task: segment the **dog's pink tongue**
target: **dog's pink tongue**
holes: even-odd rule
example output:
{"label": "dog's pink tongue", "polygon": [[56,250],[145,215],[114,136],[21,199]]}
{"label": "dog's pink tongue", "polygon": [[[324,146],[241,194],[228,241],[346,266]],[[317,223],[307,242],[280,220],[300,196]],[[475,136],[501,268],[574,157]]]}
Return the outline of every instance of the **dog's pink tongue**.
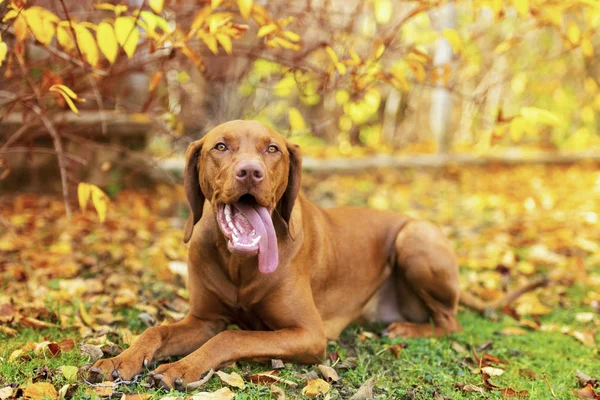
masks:
{"label": "dog's pink tongue", "polygon": [[264,273],[271,273],[275,271],[278,266],[278,250],[276,234],[271,217],[266,207],[259,206],[257,205],[253,207],[242,203],[236,203],[235,205],[250,223],[261,238],[258,244],[259,248],[258,255],[259,272]]}

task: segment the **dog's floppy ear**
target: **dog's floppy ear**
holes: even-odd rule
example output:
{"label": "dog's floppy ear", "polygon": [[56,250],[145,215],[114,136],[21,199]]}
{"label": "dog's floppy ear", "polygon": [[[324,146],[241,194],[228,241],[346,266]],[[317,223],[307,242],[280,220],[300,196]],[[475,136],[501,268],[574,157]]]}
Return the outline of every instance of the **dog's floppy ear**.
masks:
{"label": "dog's floppy ear", "polygon": [[285,222],[289,225],[293,208],[300,189],[301,181],[301,168],[302,164],[301,151],[298,145],[288,142],[287,147],[289,155],[289,162],[288,183],[284,193],[279,201],[277,208],[280,215]]}
{"label": "dog's floppy ear", "polygon": [[194,226],[200,219],[202,215],[205,197],[200,186],[199,179],[198,162],[202,146],[203,140],[199,140],[189,144],[186,154],[186,163],[184,173],[184,187],[190,210],[190,214],[185,227],[184,234],[184,242],[187,243],[191,238]]}

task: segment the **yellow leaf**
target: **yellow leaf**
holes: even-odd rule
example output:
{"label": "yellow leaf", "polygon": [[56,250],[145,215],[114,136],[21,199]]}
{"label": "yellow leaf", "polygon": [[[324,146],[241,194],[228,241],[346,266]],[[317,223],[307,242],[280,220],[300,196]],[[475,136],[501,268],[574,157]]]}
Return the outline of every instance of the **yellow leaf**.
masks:
{"label": "yellow leaf", "polygon": [[236,394],[229,389],[225,387],[218,390],[214,392],[201,392],[194,394],[191,398],[194,400],[233,400]]}
{"label": "yellow leaf", "polygon": [[66,26],[61,26],[60,23],[57,27],[56,34],[58,43],[67,51],[75,50],[75,43],[72,35],[70,29]]}
{"label": "yellow leaf", "polygon": [[101,189],[94,185],[91,185],[91,193],[92,203],[94,206],[98,215],[100,222],[104,222],[106,218],[107,209],[108,201],[108,197]]}
{"label": "yellow leaf", "polygon": [[164,0],[149,0],[149,5],[152,10],[156,13],[158,14],[162,12],[164,4]]}
{"label": "yellow leaf", "polygon": [[217,371],[215,374],[218,376],[221,381],[231,386],[244,390],[246,386],[241,376],[235,372],[228,374],[222,371]]}
{"label": "yellow leaf", "polygon": [[392,0],[376,0],[374,4],[375,18],[378,24],[387,24],[391,20],[392,12]]}
{"label": "yellow leaf", "polygon": [[497,368],[488,366],[486,367],[482,367],[481,370],[484,373],[490,376],[499,376],[503,374],[504,372],[504,370]]}
{"label": "yellow leaf", "polygon": [[335,99],[338,104],[343,105],[349,101],[350,97],[350,95],[348,91],[344,89],[340,89],[342,90],[338,90],[335,95]]}
{"label": "yellow leaf", "polygon": [[222,2],[224,0],[211,0],[211,8],[214,9],[218,7]]}
{"label": "yellow leaf", "polygon": [[595,51],[594,53],[594,48],[589,38],[588,38],[581,40],[581,48],[583,53],[585,57],[589,59],[593,57],[594,57]]}
{"label": "yellow leaf", "polygon": [[1,37],[0,38],[0,65],[1,67],[3,62],[6,58],[6,57],[8,50],[6,43],[2,42]]}
{"label": "yellow leaf", "polygon": [[99,59],[99,54],[95,39],[88,29],[80,24],[74,24],[75,34],[76,32],[76,37],[79,48],[85,57],[88,63],[93,66],[97,66]]}
{"label": "yellow leaf", "polygon": [[291,107],[288,114],[290,126],[290,129],[295,132],[302,131],[306,130],[306,124],[301,114],[297,108],[293,107]]}
{"label": "yellow leaf", "polygon": [[282,33],[286,38],[294,42],[299,42],[301,38],[297,33],[290,31],[286,31]]}
{"label": "yellow leaf", "polygon": [[[63,85],[54,85],[48,90],[50,91],[59,93],[64,99],[69,107],[74,113],[78,115],[80,113],[79,112],[72,99],[73,98],[77,98],[77,97],[74,92],[73,92],[67,87]],[[67,88],[69,92],[65,91],[62,87]],[[71,93],[76,96],[75,97],[71,97],[70,93]]]}
{"label": "yellow leaf", "polygon": [[579,44],[581,37],[581,33],[579,27],[572,21],[567,24],[567,36],[570,42],[575,45]]}
{"label": "yellow leaf", "polygon": [[261,27],[258,31],[257,36],[259,37],[263,37],[268,35],[271,33],[272,33],[278,29],[278,26],[274,24],[269,24]]}
{"label": "yellow leaf", "polygon": [[115,24],[114,28],[117,41],[122,47],[129,58],[132,58],[134,54],[138,44],[139,36],[139,32],[136,26],[135,18],[130,16],[123,17],[119,17],[115,20]]}
{"label": "yellow leaf", "polygon": [[63,366],[59,368],[62,374],[68,382],[73,382],[77,379],[78,368],[74,366]]}
{"label": "yellow leaf", "polygon": [[79,302],[79,315],[81,319],[87,326],[92,327],[94,323],[93,319],[90,316],[84,306],[83,302]]}
{"label": "yellow leaf", "polygon": [[114,29],[110,23],[106,22],[102,22],[97,26],[96,37],[99,48],[104,55],[111,64],[115,63],[118,53],[118,45],[117,40]]}
{"label": "yellow leaf", "polygon": [[216,34],[216,39],[226,52],[227,54],[231,55],[232,53],[232,45],[231,38],[228,36],[224,34]]}
{"label": "yellow leaf", "polygon": [[253,4],[253,0],[237,0],[237,3],[241,14],[245,19],[249,19]]}
{"label": "yellow leaf", "polygon": [[27,25],[37,40],[47,46],[52,40],[56,31],[56,23],[58,23],[59,19],[56,15],[41,7],[37,6],[34,6],[22,11]]}
{"label": "yellow leaf", "polygon": [[311,380],[307,381],[307,385],[302,389],[302,395],[314,397],[314,396],[318,396],[322,394],[326,394],[330,390],[330,386],[327,382],[322,379]]}
{"label": "yellow leaf", "polygon": [[52,91],[52,88],[58,88],[63,91],[70,97],[73,99],[77,99],[78,97],[76,93],[67,86],[65,85],[59,84],[55,84],[50,88]]}
{"label": "yellow leaf", "polygon": [[203,69],[203,64],[202,60],[198,54],[192,50],[186,45],[185,45],[181,48],[181,52],[195,64],[197,68]]}
{"label": "yellow leaf", "polygon": [[530,121],[542,123],[548,125],[556,126],[563,125],[561,121],[556,115],[549,111],[534,107],[523,107],[520,111],[521,116]]}
{"label": "yellow leaf", "polygon": [[300,45],[293,43],[279,37],[275,37],[274,40],[277,43],[282,47],[288,49],[292,50],[297,51],[301,48]]}
{"label": "yellow leaf", "polygon": [[337,55],[333,49],[329,46],[328,45],[325,49],[325,50],[331,59],[334,64],[340,63]]}
{"label": "yellow leaf", "polygon": [[384,53],[386,48],[385,44],[381,43],[380,42],[376,48],[375,47],[374,57],[372,57],[376,60],[378,60]]}
{"label": "yellow leaf", "polygon": [[444,29],[443,34],[443,35],[452,47],[453,50],[455,54],[459,54],[463,51],[464,47],[462,39],[456,30],[450,29]]}
{"label": "yellow leaf", "polygon": [[81,182],[78,185],[78,198],[81,211],[85,211],[87,204],[89,201],[91,193],[91,185]]}
{"label": "yellow leaf", "polygon": [[50,383],[44,382],[39,382],[31,385],[26,388],[22,396],[26,399],[34,400],[51,399],[56,399],[58,395],[56,390]]}
{"label": "yellow leaf", "polygon": [[522,138],[526,131],[526,129],[524,121],[522,117],[515,117],[510,123],[510,136],[513,141],[517,142]]}
{"label": "yellow leaf", "polygon": [[528,15],[529,11],[529,0],[513,0],[513,3],[518,12],[521,17],[524,17]]}
{"label": "yellow leaf", "polygon": [[218,50],[217,41],[215,37],[211,35],[206,35],[201,38],[214,55],[218,54]]}

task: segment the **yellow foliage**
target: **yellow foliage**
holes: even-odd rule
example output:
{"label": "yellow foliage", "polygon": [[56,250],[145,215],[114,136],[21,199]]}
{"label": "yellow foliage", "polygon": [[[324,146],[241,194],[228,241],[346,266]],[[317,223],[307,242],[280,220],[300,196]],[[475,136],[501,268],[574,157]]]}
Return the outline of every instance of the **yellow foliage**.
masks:
{"label": "yellow foliage", "polygon": [[115,63],[118,53],[118,44],[116,36],[113,27],[110,23],[106,22],[102,22],[97,26],[96,37],[99,47],[101,51],[111,64]]}
{"label": "yellow foliage", "polygon": [[117,41],[122,47],[129,58],[132,58],[138,45],[139,37],[139,32],[137,28],[135,18],[130,16],[116,18],[114,26],[114,29]]}
{"label": "yellow foliage", "polygon": [[81,24],[73,24],[76,35],[77,43],[79,48],[89,64],[93,66],[97,66],[99,59],[99,54],[96,42],[93,36],[87,28]]}
{"label": "yellow foliage", "polygon": [[96,210],[100,222],[104,222],[106,217],[107,208],[109,201],[108,197],[101,189],[94,185],[86,183],[81,182],[78,186],[78,198],[80,207],[83,212],[85,210],[90,199],[91,199],[93,205]]}

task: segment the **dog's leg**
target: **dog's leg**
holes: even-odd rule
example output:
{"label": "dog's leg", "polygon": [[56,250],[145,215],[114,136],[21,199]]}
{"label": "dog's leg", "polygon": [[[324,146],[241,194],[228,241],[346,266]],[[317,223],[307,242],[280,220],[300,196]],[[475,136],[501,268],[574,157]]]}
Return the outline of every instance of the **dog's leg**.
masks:
{"label": "dog's leg", "polygon": [[274,358],[284,359],[302,363],[315,363],[322,362],[326,353],[326,340],[322,321],[312,299],[311,288],[296,281],[289,281],[288,286],[283,283],[277,288],[278,292],[263,299],[256,310],[259,317],[276,330],[270,331],[253,331],[231,330],[223,331],[209,340],[200,348],[177,362],[161,365],[151,373],[157,386],[182,390],[190,383],[199,380],[204,372],[223,366],[237,360],[265,361]]}
{"label": "dog's leg", "polygon": [[398,310],[406,322],[394,322],[386,329],[388,336],[417,337],[440,336],[460,329],[456,314],[459,297],[459,271],[456,257],[443,233],[435,226],[429,223],[421,221],[412,221],[406,225],[398,235],[395,242],[396,258],[395,282],[398,301]]}
{"label": "dog's leg", "polygon": [[187,355],[195,350],[212,337],[225,328],[225,322],[201,320],[189,314],[186,318],[174,324],[152,327],[146,330],[129,348],[119,355],[113,358],[98,360],[89,371],[89,379],[94,382],[106,380],[114,380],[118,378],[129,380],[139,373],[154,360],[172,356]]}

